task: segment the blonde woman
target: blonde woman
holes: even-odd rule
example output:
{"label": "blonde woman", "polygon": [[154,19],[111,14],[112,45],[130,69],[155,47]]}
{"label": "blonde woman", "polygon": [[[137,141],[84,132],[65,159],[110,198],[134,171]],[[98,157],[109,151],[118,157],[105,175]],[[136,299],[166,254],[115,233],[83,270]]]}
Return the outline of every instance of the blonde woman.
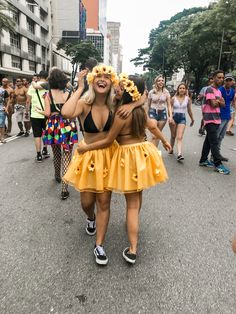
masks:
{"label": "blonde woman", "polygon": [[[173,122],[172,117],[171,99],[170,94],[166,88],[165,87],[165,82],[163,76],[160,75],[156,77],[154,82],[153,89],[149,92],[148,97],[149,117],[155,121],[158,128],[159,128],[161,132],[165,126],[167,122],[171,123]],[[153,137],[151,142],[155,145],[158,145],[159,142],[160,141]]]}

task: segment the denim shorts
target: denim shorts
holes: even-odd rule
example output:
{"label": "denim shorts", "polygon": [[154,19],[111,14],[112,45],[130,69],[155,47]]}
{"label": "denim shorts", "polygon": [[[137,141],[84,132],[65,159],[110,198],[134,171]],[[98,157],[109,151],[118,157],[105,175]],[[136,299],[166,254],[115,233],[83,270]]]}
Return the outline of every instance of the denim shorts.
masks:
{"label": "denim shorts", "polygon": [[157,110],[154,108],[150,108],[149,111],[149,116],[151,119],[155,119],[157,121],[166,121],[167,119],[167,114],[166,109],[161,110]]}
{"label": "denim shorts", "polygon": [[173,120],[174,120],[176,124],[185,124],[186,126],[186,117],[185,113],[174,113],[173,116]]}
{"label": "denim shorts", "polygon": [[7,116],[5,111],[0,111],[0,128],[4,128],[5,127],[5,123],[6,117]]}

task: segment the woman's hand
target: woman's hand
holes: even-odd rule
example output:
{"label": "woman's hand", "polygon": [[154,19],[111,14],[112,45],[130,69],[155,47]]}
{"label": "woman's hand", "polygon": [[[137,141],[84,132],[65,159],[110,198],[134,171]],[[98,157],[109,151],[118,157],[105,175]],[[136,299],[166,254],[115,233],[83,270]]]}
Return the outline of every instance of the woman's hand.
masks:
{"label": "woman's hand", "polygon": [[174,124],[174,121],[172,117],[168,117],[168,122],[170,125]]}
{"label": "woman's hand", "polygon": [[130,114],[132,113],[133,109],[134,109],[143,105],[145,102],[147,98],[146,92],[144,92],[139,100],[132,103],[120,106],[120,107],[117,111],[117,115],[122,119],[127,119]]}
{"label": "woman's hand", "polygon": [[133,103],[129,104],[128,104],[120,106],[120,107],[117,111],[117,115],[122,119],[127,119],[128,117],[132,112],[135,107],[134,105],[131,104]]}
{"label": "woman's hand", "polygon": [[77,150],[79,154],[83,154],[83,153],[87,152],[87,146],[84,142],[83,144],[79,144],[77,148]]}
{"label": "woman's hand", "polygon": [[172,151],[172,147],[169,142],[165,141],[163,142],[162,143],[162,144],[166,151],[171,152]]}
{"label": "woman's hand", "polygon": [[192,118],[190,125],[191,128],[194,124],[194,120]]}
{"label": "woman's hand", "polygon": [[36,104],[35,110],[36,112],[42,115],[44,115],[44,111],[40,108],[42,107],[38,107]]}
{"label": "woman's hand", "polygon": [[83,70],[78,73],[77,74],[78,82],[78,86],[79,88],[83,88],[84,90],[84,79],[88,73],[88,70]]}

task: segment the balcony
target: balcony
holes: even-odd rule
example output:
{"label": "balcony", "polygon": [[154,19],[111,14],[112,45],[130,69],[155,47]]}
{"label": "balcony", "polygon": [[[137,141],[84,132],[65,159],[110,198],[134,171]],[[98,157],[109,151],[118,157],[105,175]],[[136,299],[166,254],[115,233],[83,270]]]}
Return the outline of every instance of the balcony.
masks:
{"label": "balcony", "polygon": [[[21,4],[19,1],[15,0],[9,0],[9,4],[10,3],[15,7],[21,12],[25,14],[27,16],[31,18],[35,23],[39,25],[47,31],[49,30],[49,28],[47,24],[45,23],[39,18],[32,13],[29,8]],[[41,7],[44,12],[46,9],[46,13],[47,13],[47,9],[43,3]],[[43,1],[35,1],[35,3],[39,4],[38,2],[42,3],[41,2]]]}

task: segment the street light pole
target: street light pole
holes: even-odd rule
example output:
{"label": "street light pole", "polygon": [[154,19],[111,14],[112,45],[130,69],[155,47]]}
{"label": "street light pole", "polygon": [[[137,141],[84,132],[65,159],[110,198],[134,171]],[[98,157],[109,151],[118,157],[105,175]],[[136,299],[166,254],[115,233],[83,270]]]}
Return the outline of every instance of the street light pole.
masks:
{"label": "street light pole", "polygon": [[223,45],[225,32],[225,31],[223,27],[221,42],[220,51],[218,65],[218,69],[220,69],[221,63],[222,53],[223,49]]}

